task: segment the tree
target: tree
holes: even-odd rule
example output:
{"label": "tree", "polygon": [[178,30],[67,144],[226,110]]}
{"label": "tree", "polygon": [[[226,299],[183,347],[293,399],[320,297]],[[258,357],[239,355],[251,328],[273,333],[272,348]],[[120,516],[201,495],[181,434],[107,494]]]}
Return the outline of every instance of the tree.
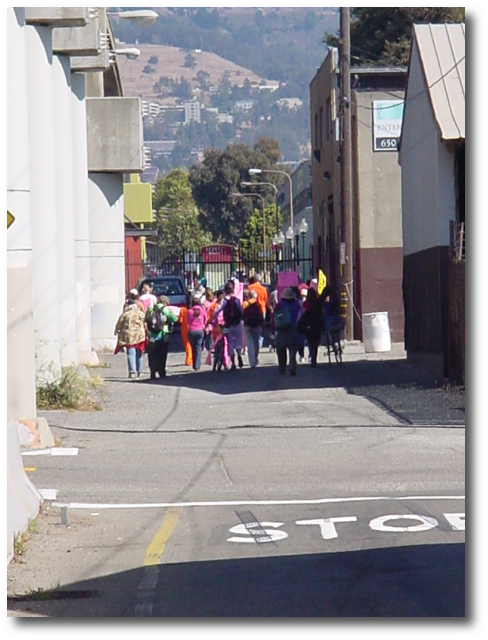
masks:
{"label": "tree", "polygon": [[[247,220],[241,240],[241,245],[243,249],[245,258],[256,256],[258,251],[261,251],[263,246],[263,216],[262,205],[258,208],[254,208]],[[276,208],[275,204],[265,206],[264,213],[266,228],[266,244],[268,252],[272,244],[273,237],[276,232],[276,226],[281,229],[282,223],[282,214],[280,210]],[[260,199],[249,196],[249,200],[255,202]],[[259,201],[260,206],[262,201]]]}
{"label": "tree", "polygon": [[183,66],[189,68],[193,68],[197,65],[195,57],[192,53],[188,53],[185,58]]}
{"label": "tree", "polygon": [[210,74],[203,70],[201,70],[197,73],[196,78],[198,83],[202,91],[207,91],[209,87],[209,86],[208,82],[210,78]]}
{"label": "tree", "polygon": [[[358,66],[408,66],[412,24],[438,23],[457,23],[465,20],[465,8],[441,7],[377,7],[375,8],[357,8],[351,9],[350,35],[351,43],[351,55],[354,63]],[[325,32],[323,41],[330,46],[338,46],[338,36]]]}
{"label": "tree", "polygon": [[199,221],[199,213],[198,208],[192,196],[188,173],[182,169],[174,169],[165,177],[157,181],[155,186],[154,205],[156,212],[156,223],[159,238],[158,242],[161,248],[171,251],[179,251],[184,250],[194,252],[200,251],[201,247],[210,242],[210,237],[201,228]]}
{"label": "tree", "polygon": [[[262,144],[256,146],[252,149],[244,144],[230,144],[222,151],[214,148],[206,149],[203,162],[190,168],[189,173],[193,196],[199,208],[203,229],[211,233],[214,241],[237,245],[244,232],[247,220],[252,211],[252,199],[240,198],[237,203],[233,203],[232,193],[239,192],[241,182],[251,180],[248,172],[251,167],[271,168],[275,165],[276,149],[277,143],[265,143],[263,138]],[[265,154],[270,151],[271,158]]]}

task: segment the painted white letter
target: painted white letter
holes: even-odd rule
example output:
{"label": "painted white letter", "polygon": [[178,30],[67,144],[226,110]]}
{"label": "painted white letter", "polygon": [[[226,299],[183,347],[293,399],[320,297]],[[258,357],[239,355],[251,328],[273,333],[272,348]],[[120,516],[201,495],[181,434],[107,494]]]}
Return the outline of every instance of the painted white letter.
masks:
{"label": "painted white letter", "polygon": [[[405,515],[391,515],[383,516],[373,519],[369,524],[370,528],[377,531],[406,532],[416,532],[425,531],[435,527],[439,524],[435,519],[430,517],[411,514],[407,514]],[[401,527],[389,526],[384,523],[390,520],[398,520],[403,519],[417,520],[421,522],[421,524],[408,527]]]}
{"label": "painted white letter", "polygon": [[336,529],[334,523],[339,522],[353,522],[357,521],[357,517],[353,516],[348,517],[344,517],[330,518],[307,520],[296,521],[296,525],[319,525],[321,533],[323,539],[330,539],[337,538],[338,534]]}
{"label": "painted white letter", "polygon": [[454,530],[465,531],[465,513],[445,513],[444,516],[448,521],[451,526]]}
{"label": "painted white letter", "polygon": [[259,543],[272,542],[289,537],[285,531],[279,531],[271,529],[264,529],[264,527],[278,527],[283,526],[284,523],[276,522],[253,522],[251,523],[239,524],[229,529],[230,532],[247,537],[231,537],[227,539],[228,542],[247,543]]}

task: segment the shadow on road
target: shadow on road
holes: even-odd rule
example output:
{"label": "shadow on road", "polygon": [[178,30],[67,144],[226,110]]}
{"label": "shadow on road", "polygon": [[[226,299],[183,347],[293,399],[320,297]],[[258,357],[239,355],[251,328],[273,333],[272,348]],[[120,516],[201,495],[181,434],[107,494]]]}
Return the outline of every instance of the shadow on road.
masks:
{"label": "shadow on road", "polygon": [[228,396],[244,393],[251,393],[293,390],[318,390],[344,388],[348,393],[364,397],[392,415],[399,422],[405,424],[464,425],[465,417],[465,401],[463,393],[455,392],[434,379],[429,373],[410,364],[404,359],[392,360],[358,360],[336,364],[320,363],[315,370],[307,364],[297,366],[297,375],[292,377],[287,373],[283,376],[279,374],[277,364],[260,365],[254,370],[244,366],[243,370],[214,372],[208,367],[195,374],[190,368],[182,372],[181,367],[176,370],[168,366],[168,378],[152,381],[146,377],[136,381],[117,380],[123,384],[139,384],[177,388],[185,387]]}
{"label": "shadow on road", "polygon": [[281,617],[465,617],[465,545],[459,544],[420,545],[331,553],[163,564],[111,575],[64,586],[60,589],[8,599],[8,609],[40,614],[50,617]]}

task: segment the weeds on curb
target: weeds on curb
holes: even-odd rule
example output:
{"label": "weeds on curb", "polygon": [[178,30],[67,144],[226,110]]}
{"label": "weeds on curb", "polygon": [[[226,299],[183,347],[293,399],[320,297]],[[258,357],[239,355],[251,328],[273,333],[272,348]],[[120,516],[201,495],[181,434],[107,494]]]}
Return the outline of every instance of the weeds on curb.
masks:
{"label": "weeds on curb", "polygon": [[38,377],[36,383],[36,400],[38,409],[58,409],[65,408],[81,410],[101,410],[104,382],[100,376],[87,374],[81,367],[70,367],[59,376],[46,376],[42,378]]}

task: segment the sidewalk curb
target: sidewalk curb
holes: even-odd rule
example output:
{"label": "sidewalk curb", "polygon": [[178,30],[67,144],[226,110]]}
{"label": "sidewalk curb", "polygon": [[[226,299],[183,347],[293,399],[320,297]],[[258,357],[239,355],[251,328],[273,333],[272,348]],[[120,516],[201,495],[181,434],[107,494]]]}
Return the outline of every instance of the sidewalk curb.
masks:
{"label": "sidewalk curb", "polygon": [[35,419],[26,419],[15,421],[18,433],[20,445],[22,450],[54,447],[55,443],[53,435],[46,419],[42,417],[38,417]]}

